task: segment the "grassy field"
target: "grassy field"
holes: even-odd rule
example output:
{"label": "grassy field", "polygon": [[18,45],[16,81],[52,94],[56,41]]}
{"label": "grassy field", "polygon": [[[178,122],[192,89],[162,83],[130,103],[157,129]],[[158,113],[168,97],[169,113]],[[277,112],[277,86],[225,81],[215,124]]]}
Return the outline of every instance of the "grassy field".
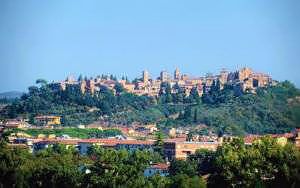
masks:
{"label": "grassy field", "polygon": [[76,138],[102,138],[114,136],[118,135],[122,135],[121,131],[117,129],[108,129],[104,130],[94,129],[89,129],[69,128],[63,128],[61,129],[15,129],[11,132],[17,133],[18,131],[19,133],[21,132],[25,133],[34,137],[36,137],[41,134],[43,134],[47,136],[53,134],[57,136],[68,135],[71,137]]}

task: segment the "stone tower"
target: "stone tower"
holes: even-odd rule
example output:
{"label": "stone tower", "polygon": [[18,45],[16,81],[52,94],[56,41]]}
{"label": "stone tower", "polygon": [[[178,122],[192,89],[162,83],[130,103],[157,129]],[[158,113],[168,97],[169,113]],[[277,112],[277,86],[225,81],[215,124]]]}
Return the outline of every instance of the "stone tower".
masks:
{"label": "stone tower", "polygon": [[168,82],[169,80],[169,76],[168,72],[164,71],[163,70],[160,74],[160,78],[162,82]]}
{"label": "stone tower", "polygon": [[176,68],[174,74],[174,80],[180,80],[180,72],[178,68]]}
{"label": "stone tower", "polygon": [[245,67],[246,68],[242,68],[242,69],[238,71],[238,77],[239,81],[243,81],[248,78],[253,74],[253,72],[251,68]]}
{"label": "stone tower", "polygon": [[149,77],[149,72],[146,70],[144,70],[142,74],[143,76],[142,75],[143,79],[142,77],[144,83],[147,84],[149,80],[150,76]]}

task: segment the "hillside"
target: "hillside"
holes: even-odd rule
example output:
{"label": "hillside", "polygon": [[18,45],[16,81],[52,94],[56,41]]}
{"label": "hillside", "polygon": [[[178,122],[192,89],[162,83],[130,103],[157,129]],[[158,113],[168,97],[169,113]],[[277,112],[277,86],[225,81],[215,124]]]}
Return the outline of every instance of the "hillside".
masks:
{"label": "hillside", "polygon": [[98,120],[109,122],[112,124],[122,124],[129,125],[134,122],[143,124],[152,123],[156,123],[161,127],[192,126],[202,124],[207,125],[207,129],[220,132],[236,134],[255,133],[278,133],[290,131],[294,128],[300,125],[300,91],[291,83],[286,81],[272,87],[258,89],[257,94],[237,92],[229,86],[222,90],[215,88],[201,97],[192,90],[191,95],[187,97],[181,92],[174,94],[169,93],[167,86],[160,96],[156,98],[144,96],[137,96],[126,92],[119,86],[115,96],[111,90],[104,88],[92,95],[89,93],[82,94],[78,88],[69,88],[64,91],[53,90],[45,84],[39,87],[33,86],[29,88],[29,92],[25,94],[18,100],[3,109],[1,113],[1,118],[12,118],[18,116],[23,116],[29,118],[32,122],[34,116],[44,114],[58,115],[62,117],[62,121],[63,125],[68,125],[88,124]]}
{"label": "hillside", "polygon": [[4,99],[4,98],[8,99],[12,99],[19,98],[23,95],[23,93],[18,91],[11,91],[7,92],[4,92],[0,93],[0,99]]}

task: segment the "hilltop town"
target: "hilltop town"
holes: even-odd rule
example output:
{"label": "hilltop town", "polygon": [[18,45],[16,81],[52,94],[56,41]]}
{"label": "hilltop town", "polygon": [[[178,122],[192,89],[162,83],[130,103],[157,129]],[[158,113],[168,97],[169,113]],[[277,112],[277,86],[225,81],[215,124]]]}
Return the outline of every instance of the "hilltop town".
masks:
{"label": "hilltop town", "polygon": [[[107,148],[135,150],[153,149],[157,132],[166,135],[163,146],[164,151],[163,156],[169,159],[185,159],[199,149],[215,150],[225,142],[229,142],[235,138],[238,132],[231,131],[237,127],[231,127],[232,122],[231,118],[236,118],[235,114],[227,117],[213,115],[212,117],[208,116],[198,119],[198,113],[208,114],[210,108],[214,110],[214,106],[206,105],[205,96],[225,96],[221,103],[227,104],[227,100],[231,100],[229,108],[231,112],[237,107],[236,114],[241,114],[242,107],[245,113],[249,113],[249,107],[244,104],[249,102],[250,97],[256,100],[262,98],[264,102],[268,100],[268,93],[272,93],[273,86],[279,86],[273,90],[278,92],[294,93],[294,98],[289,94],[287,99],[290,103],[297,102],[300,92],[289,83],[280,83],[274,80],[268,74],[254,72],[251,68],[243,68],[237,71],[231,72],[223,70],[217,75],[207,75],[203,77],[193,77],[180,73],[179,69],[174,70],[173,78],[164,70],[157,79],[152,79],[149,72],[143,70],[142,77],[131,82],[125,79],[118,80],[113,76],[102,76],[88,79],[80,77],[76,80],[69,76],[65,81],[48,83],[38,79],[37,83],[42,83],[41,87],[30,87],[28,95],[24,95],[19,102],[18,106],[6,106],[14,111],[25,103],[21,109],[26,109],[13,118],[5,118],[0,121],[1,132],[8,132],[9,143],[13,146],[23,146],[34,152],[41,150],[58,143],[75,146],[82,155],[86,155],[90,146],[97,145]],[[281,143],[293,142],[299,148],[299,141],[300,129],[294,129],[298,126],[293,127],[287,124],[275,124],[268,127],[263,131],[268,134],[268,129],[275,130],[268,135],[276,139]],[[132,118],[128,115],[136,109],[136,113],[142,111],[141,115],[149,109],[157,110],[163,107],[167,110],[174,109],[169,114],[160,116],[156,119],[144,122],[134,121],[130,123],[112,121],[108,118],[121,114],[125,114],[125,119]],[[81,116],[86,113],[91,117],[96,117],[91,123],[66,124],[70,109],[74,109],[74,103],[76,104],[75,109],[83,106],[84,113],[80,112]],[[253,134],[261,124],[250,124],[252,129],[244,137],[245,143],[251,145],[255,140],[259,140],[263,135]],[[165,95],[169,95],[175,99],[178,92],[183,92],[185,100],[179,101],[173,100],[167,101],[161,100]],[[231,93],[222,93],[228,86],[230,91],[237,90],[245,94],[238,97]],[[250,103],[256,111],[260,111],[259,106],[264,107],[265,103],[254,103]],[[266,96],[262,95],[256,96],[258,88],[265,89]],[[49,103],[49,110],[45,109],[43,105],[31,110],[32,106]],[[55,108],[62,109],[61,103],[65,105],[62,111],[55,112]],[[256,116],[265,118],[265,114],[260,113]],[[149,113],[150,119],[157,114]],[[255,123],[252,117],[244,116]],[[273,119],[282,118],[282,116],[274,116]],[[152,98],[157,98],[157,102],[152,102]],[[240,101],[235,104],[232,100]],[[6,117],[10,117],[9,110]],[[277,104],[279,101],[270,101]],[[218,98],[214,103],[219,103]],[[241,119],[236,120],[241,124]],[[215,117],[221,117],[222,121]],[[177,148],[185,148],[183,151]],[[231,124],[225,125],[227,121]],[[203,101],[198,101],[202,97]],[[80,115],[76,119],[80,120]],[[246,125],[242,123],[240,127]],[[75,115],[79,112],[75,111]],[[279,126],[275,128],[271,126]]]}
{"label": "hilltop town", "polygon": [[255,90],[260,87],[265,87],[277,84],[277,82],[271,78],[268,74],[255,72],[250,68],[246,67],[239,70],[232,72],[227,71],[224,69],[217,75],[208,74],[202,77],[195,77],[185,74],[181,74],[180,70],[177,67],[172,78],[167,71],[162,71],[157,79],[151,78],[150,73],[145,69],[142,73],[142,77],[131,82],[123,78],[119,80],[112,76],[97,76],[96,78],[84,79],[80,76],[77,81],[70,75],[66,80],[59,82],[54,82],[50,84],[53,89],[60,90],[64,90],[68,87],[79,87],[82,93],[89,92],[92,94],[100,90],[101,87],[106,87],[114,91],[115,86],[117,83],[121,84],[126,91],[137,95],[158,96],[161,91],[161,87],[163,83],[168,83],[171,88],[171,93],[176,93],[180,89],[184,91],[186,95],[189,95],[192,89],[195,88],[200,96],[210,91],[213,86],[217,86],[223,89],[225,85],[230,85],[244,92],[248,92],[255,93]]}
{"label": "hilltop town", "polygon": [[[43,179],[48,176],[48,169],[58,169],[49,171],[56,176],[67,173],[61,171],[66,163],[71,169],[62,179],[73,179],[73,172],[78,173],[74,181],[80,187],[84,187],[86,179],[89,185],[111,187],[111,178],[119,179],[125,177],[125,187],[132,187],[132,183],[137,184],[142,182],[156,185],[157,179],[161,179],[165,185],[177,185],[178,177],[186,184],[207,186],[206,184],[218,185],[222,175],[219,171],[227,172],[236,171],[237,177],[244,172],[238,173],[241,167],[236,167],[236,160],[240,164],[249,161],[246,166],[253,167],[252,161],[259,165],[259,173],[253,171],[254,177],[248,181],[253,182],[260,178],[265,184],[271,179],[280,179],[287,169],[280,169],[282,162],[291,172],[298,168],[294,164],[294,158],[299,157],[300,139],[299,115],[300,103],[300,91],[289,81],[279,82],[274,80],[267,74],[254,72],[249,67],[233,72],[223,70],[217,75],[209,74],[203,77],[192,77],[181,73],[176,68],[173,78],[164,70],[157,79],[152,79],[148,71],[143,71],[142,77],[131,81],[124,79],[119,80],[113,76],[101,76],[89,79],[80,77],[76,80],[70,76],[65,81],[48,83],[45,79],[38,79],[35,86],[30,86],[27,93],[23,94],[20,99],[3,101],[0,110],[0,158],[10,161],[17,161],[21,156],[23,163],[12,168],[29,182],[33,182],[26,176],[28,171],[34,174],[46,173],[39,176]],[[271,156],[273,173],[268,173],[269,161],[266,166],[265,159]],[[5,165],[0,170],[7,174],[9,167]],[[289,177],[289,185],[298,180]],[[47,181],[39,180],[40,185],[47,185]],[[61,184],[62,180],[54,180],[53,184]],[[94,178],[102,178],[101,183],[95,182]],[[131,176],[136,176],[135,180],[127,181]],[[63,160],[62,164],[50,163]],[[128,176],[127,169],[134,170]],[[41,168],[38,173],[34,170]],[[286,156],[292,157],[287,160]],[[23,169],[27,169],[24,174]]]}
{"label": "hilltop town", "polygon": [[104,75],[93,78],[81,77],[75,79],[70,76],[63,81],[49,83],[45,80],[38,79],[35,86],[30,86],[28,92],[14,102],[2,105],[0,111],[3,124],[21,127],[29,125],[38,127],[49,126],[69,126],[73,127],[86,126],[125,127],[129,128],[144,127],[155,124],[158,128],[166,129],[173,128],[183,128],[187,131],[197,129],[206,133],[213,132],[217,134],[221,132],[236,135],[242,135],[248,133],[256,134],[288,132],[299,125],[297,118],[299,99],[299,91],[290,81],[278,82],[269,75],[255,72],[250,68],[243,68],[239,70],[230,72],[223,69],[218,75],[208,74],[202,77],[194,77],[185,74],[181,74],[179,69],[175,70],[173,76],[163,70],[157,79],[152,78],[148,71],[143,71],[141,77],[130,81],[126,78],[118,79],[111,75]]}

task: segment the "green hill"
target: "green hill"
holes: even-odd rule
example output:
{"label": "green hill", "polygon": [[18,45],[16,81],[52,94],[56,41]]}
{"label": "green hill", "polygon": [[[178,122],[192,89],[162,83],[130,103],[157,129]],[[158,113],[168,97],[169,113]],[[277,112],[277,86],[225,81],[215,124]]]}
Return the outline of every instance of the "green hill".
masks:
{"label": "green hill", "polygon": [[20,98],[23,94],[22,92],[16,91],[11,91],[7,92],[4,92],[0,93],[0,99],[5,99],[3,98],[7,99],[11,99]]}
{"label": "green hill", "polygon": [[47,85],[43,85],[39,87],[33,86],[29,88],[29,92],[23,95],[20,99],[5,107],[1,112],[1,118],[12,118],[18,116],[23,116],[29,118],[32,122],[35,115],[57,115],[61,116],[63,125],[69,125],[88,124],[98,120],[108,121],[114,124],[123,124],[128,125],[134,122],[145,124],[150,123],[156,123],[161,127],[192,126],[200,124],[205,124],[208,128],[217,132],[221,132],[237,134],[252,133],[280,133],[290,131],[300,125],[300,91],[294,85],[286,81],[275,86],[267,88],[258,88],[257,94],[247,93],[242,93],[227,85],[222,91],[217,87],[200,97],[193,89],[190,96],[185,96],[182,91],[172,95],[168,86],[164,87],[165,91],[160,96],[156,98],[144,96],[137,96],[126,92],[119,88],[116,96],[110,89],[102,88],[93,95],[89,93],[82,94],[79,88],[75,87],[69,87],[64,91],[53,90]]}

